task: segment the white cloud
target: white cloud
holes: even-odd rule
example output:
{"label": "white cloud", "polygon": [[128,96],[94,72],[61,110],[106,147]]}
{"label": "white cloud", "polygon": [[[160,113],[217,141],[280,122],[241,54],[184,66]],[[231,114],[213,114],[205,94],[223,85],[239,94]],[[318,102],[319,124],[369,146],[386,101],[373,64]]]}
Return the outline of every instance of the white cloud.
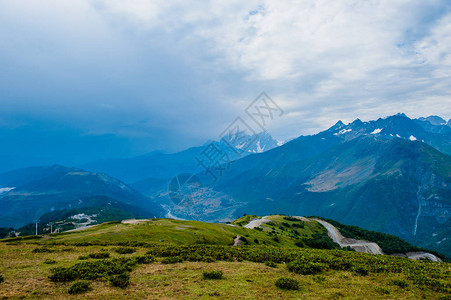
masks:
{"label": "white cloud", "polygon": [[[451,98],[451,25],[450,4],[446,1],[336,0],[271,1],[263,0],[237,1],[89,0],[67,2],[44,0],[30,2],[21,0],[12,1],[0,0],[0,16],[4,21],[0,36],[16,37],[12,47],[10,41],[3,39],[3,49],[13,49],[8,53],[0,51],[0,60],[8,56],[17,60],[17,50],[28,65],[37,66],[45,78],[49,65],[62,66],[70,72],[57,77],[66,79],[62,84],[70,85],[85,73],[97,75],[90,82],[102,77],[113,78],[89,89],[104,110],[111,105],[110,111],[141,115],[150,111],[168,118],[151,126],[171,126],[187,135],[204,135],[210,137],[221,130],[227,120],[233,120],[260,91],[264,90],[283,107],[287,115],[271,127],[280,139],[317,131],[335,123],[339,119],[350,122],[357,117],[367,120],[403,111],[412,116],[440,114],[447,119],[451,118],[447,104]],[[108,82],[127,96],[126,104],[108,102]],[[185,116],[186,111],[194,115],[190,120]]]}

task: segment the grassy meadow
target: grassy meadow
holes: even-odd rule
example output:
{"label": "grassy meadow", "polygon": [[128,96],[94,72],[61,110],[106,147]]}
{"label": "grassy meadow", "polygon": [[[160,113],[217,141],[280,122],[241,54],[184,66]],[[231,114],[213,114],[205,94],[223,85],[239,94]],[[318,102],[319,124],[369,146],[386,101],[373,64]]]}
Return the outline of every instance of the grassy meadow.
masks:
{"label": "grassy meadow", "polygon": [[[278,216],[270,216],[270,222],[257,229],[248,229],[238,226],[166,219],[155,219],[134,224],[125,224],[113,222],[95,226],[85,230],[45,236],[37,239],[8,239],[0,243],[0,275],[4,278],[0,285],[0,297],[7,299],[122,299],[271,299],[450,299],[450,264],[411,260],[397,257],[366,254],[349,251],[312,249],[307,245],[299,245],[300,237],[308,238],[315,234],[322,234],[324,229],[315,222],[301,222]],[[296,289],[290,291],[290,285],[274,285],[282,277],[285,283],[291,279],[297,282]],[[220,279],[209,279],[204,272],[222,271]],[[241,246],[231,246],[237,235],[245,238]]]}

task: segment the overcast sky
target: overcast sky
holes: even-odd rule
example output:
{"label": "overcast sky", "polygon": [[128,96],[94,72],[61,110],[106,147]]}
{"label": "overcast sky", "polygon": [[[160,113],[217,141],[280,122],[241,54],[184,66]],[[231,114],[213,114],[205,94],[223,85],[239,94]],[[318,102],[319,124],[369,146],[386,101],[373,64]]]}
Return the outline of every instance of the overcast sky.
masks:
{"label": "overcast sky", "polygon": [[451,116],[451,1],[377,1],[329,0],[279,1],[101,0],[0,0],[0,132],[16,142],[8,151],[30,139],[51,145],[68,142],[73,136],[84,138],[84,142],[95,140],[116,140],[98,154],[133,155],[157,149],[172,151],[196,145],[209,138],[216,138],[231,121],[244,114],[244,110],[261,91],[266,91],[285,112],[283,117],[272,122],[268,129],[272,135],[281,140],[326,129],[340,119],[346,122],[359,118],[367,120],[403,112],[410,117],[440,115],[448,120]]}

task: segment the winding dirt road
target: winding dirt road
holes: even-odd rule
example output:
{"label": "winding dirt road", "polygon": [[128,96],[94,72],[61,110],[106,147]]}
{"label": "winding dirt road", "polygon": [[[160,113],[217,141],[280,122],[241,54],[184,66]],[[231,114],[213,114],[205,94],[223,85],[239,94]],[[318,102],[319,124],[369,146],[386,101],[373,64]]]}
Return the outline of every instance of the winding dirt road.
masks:
{"label": "winding dirt road", "polygon": [[270,220],[266,218],[269,216],[265,216],[260,219],[255,219],[249,222],[248,224],[244,225],[245,228],[249,228],[250,229],[256,228],[262,225],[263,224],[270,222]]}
{"label": "winding dirt road", "polygon": [[352,238],[346,238],[340,233],[338,229],[331,224],[325,221],[318,219],[312,219],[318,222],[326,228],[328,232],[329,237],[331,237],[333,241],[340,245],[343,248],[348,246],[354,249],[358,252],[368,253],[375,254],[383,254],[382,250],[377,243],[367,241],[351,239]]}

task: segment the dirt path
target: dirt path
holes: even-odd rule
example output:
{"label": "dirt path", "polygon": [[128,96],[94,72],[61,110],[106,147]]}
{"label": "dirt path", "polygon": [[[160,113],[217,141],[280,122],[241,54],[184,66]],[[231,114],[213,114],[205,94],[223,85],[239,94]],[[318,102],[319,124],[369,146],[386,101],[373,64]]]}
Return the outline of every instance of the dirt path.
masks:
{"label": "dirt path", "polygon": [[129,219],[121,221],[121,223],[126,224],[138,224],[144,222],[150,221],[150,219]]}
{"label": "dirt path", "polygon": [[63,232],[71,232],[84,230],[95,226],[99,225],[101,224],[97,224],[95,225],[91,225],[80,227],[73,229],[71,229]]}
{"label": "dirt path", "polygon": [[416,260],[425,259],[426,259],[437,262],[441,262],[442,260],[436,256],[430,253],[424,252],[409,252],[405,254],[408,258]]}
{"label": "dirt path", "polygon": [[270,220],[266,218],[269,216],[265,216],[260,219],[256,219],[249,222],[249,223],[243,226],[246,228],[252,229],[261,226],[263,224],[270,222]]}
{"label": "dirt path", "polygon": [[370,253],[375,254],[383,254],[382,250],[377,243],[367,241],[351,239],[350,238],[346,238],[331,224],[325,221],[318,219],[312,219],[323,225],[327,229],[328,233],[332,240],[338,244],[343,248],[348,246],[353,248],[358,252]]}
{"label": "dirt path", "polygon": [[240,246],[243,242],[239,239],[242,237],[238,235],[234,238],[234,242],[233,246]]}

